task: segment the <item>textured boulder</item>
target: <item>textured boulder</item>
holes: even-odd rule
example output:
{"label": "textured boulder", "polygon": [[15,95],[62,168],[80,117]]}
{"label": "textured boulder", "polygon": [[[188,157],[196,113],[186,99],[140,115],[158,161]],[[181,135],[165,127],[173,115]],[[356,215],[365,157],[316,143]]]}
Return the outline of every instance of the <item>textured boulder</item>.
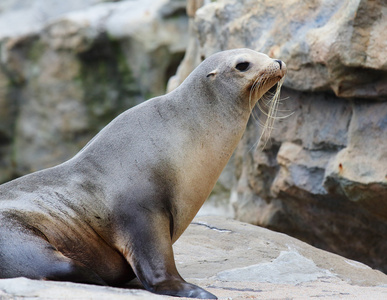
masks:
{"label": "textured boulder", "polygon": [[[222,299],[304,299],[315,297],[333,299],[339,298],[348,299],[362,299],[366,296],[370,299],[384,299],[387,295],[387,276],[360,263],[320,250],[288,236],[255,226],[218,217],[202,217],[195,219],[174,246],[176,263],[181,275],[188,281],[202,286]],[[46,298],[66,299],[70,296],[91,299],[177,299],[173,297],[158,296],[142,290],[105,287],[58,282],[45,282],[20,278],[0,280],[0,299],[42,299]],[[138,282],[129,285],[138,288]]]}
{"label": "textured boulder", "polygon": [[354,97],[381,98],[387,96],[387,56],[384,50],[387,46],[387,13],[385,3],[381,1],[358,0],[352,1],[341,1],[319,0],[313,2],[292,0],[257,1],[249,0],[244,1],[226,0],[209,5],[205,9],[198,11],[196,21],[203,56],[207,56],[211,53],[228,48],[248,47],[267,53],[271,56],[278,57],[287,62],[288,70],[287,86],[302,91],[333,90],[338,97]]}
{"label": "textured boulder", "polygon": [[[211,201],[216,201],[215,206],[222,202],[218,197],[230,197],[225,207],[228,212],[231,204],[233,214],[237,219],[267,227],[290,234],[317,246],[364,262],[376,268],[387,271],[385,256],[387,249],[387,80],[386,32],[386,8],[383,1],[358,0],[354,1],[251,1],[223,0],[206,5],[197,11],[192,30],[197,42],[193,51],[187,50],[186,60],[191,62],[205,58],[215,52],[231,48],[248,47],[286,61],[288,69],[278,116],[290,116],[275,123],[271,139],[264,150],[257,144],[261,130],[256,120],[252,119],[245,135],[223,177],[228,179],[228,183],[236,182],[229,191],[221,181],[201,214],[210,212]],[[192,67],[187,63],[180,67],[173,83],[181,82]],[[257,117],[261,122],[265,116],[257,110]]]}
{"label": "textured boulder", "polygon": [[[380,127],[387,118],[387,106],[381,102],[371,104],[366,101],[349,102],[327,94],[307,94],[284,89],[283,95],[290,98],[284,102],[281,109],[295,111],[292,116],[276,123],[271,142],[265,150],[258,149],[251,151],[261,132],[255,121],[250,122],[248,130],[241,143],[236,154],[237,165],[235,171],[238,182],[232,190],[232,202],[236,218],[248,222],[265,226],[297,237],[317,246],[363,262],[386,271],[387,265],[385,260],[387,231],[386,205],[387,195],[386,182],[384,178],[386,151],[379,147],[386,149],[386,133],[380,132]],[[358,118],[359,113],[365,118]],[[371,113],[372,117],[365,117]]]}
{"label": "textured boulder", "polygon": [[[70,0],[66,1],[52,0],[37,0],[29,1],[7,0],[0,1],[0,108],[0,183],[6,181],[15,176],[14,144],[15,136],[15,128],[17,121],[19,106],[22,104],[23,92],[19,87],[18,83],[23,77],[22,73],[16,76],[12,76],[9,69],[5,65],[9,54],[4,45],[8,39],[12,39],[19,36],[34,35],[44,28],[47,23],[52,21],[60,15],[76,9],[83,9],[93,4],[104,2],[100,0]],[[16,48],[16,61],[11,62],[14,68],[21,70],[22,60],[28,59]]]}
{"label": "textured boulder", "polygon": [[[164,93],[167,80],[174,72],[185,51],[187,41],[186,34],[188,26],[184,0],[126,1],[94,4],[102,1],[86,1],[64,1],[39,24],[30,24],[34,18],[26,18],[23,30],[8,30],[0,23],[1,68],[0,73],[0,182],[60,163],[72,156],[105,125],[122,111],[151,97]],[[33,1],[34,5],[24,7],[23,14],[35,16],[43,6],[48,10],[51,6],[45,7],[42,1]],[[15,17],[13,12],[3,11],[8,18]],[[67,13],[58,15],[58,11]],[[13,1],[14,6],[20,3]]]}

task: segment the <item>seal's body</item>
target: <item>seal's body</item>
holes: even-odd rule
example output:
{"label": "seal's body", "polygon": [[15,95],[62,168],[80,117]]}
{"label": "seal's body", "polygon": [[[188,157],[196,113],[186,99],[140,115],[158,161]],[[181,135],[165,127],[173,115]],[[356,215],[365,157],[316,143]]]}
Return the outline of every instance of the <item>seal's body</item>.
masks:
{"label": "seal's body", "polygon": [[[285,75],[285,65],[264,55],[248,49],[237,49],[218,53],[205,60],[186,80],[181,86],[169,94],[149,100],[123,113],[111,122],[74,157],[63,164],[25,176],[0,186],[0,278],[25,277],[36,279],[60,280],[106,285],[121,285],[137,276],[146,289],[156,293],[188,297],[217,298],[197,286],[185,282],[177,272],[173,256],[172,245],[184,231],[206,199],[244,132],[252,107],[259,98]],[[258,78],[264,78],[260,87],[252,90],[258,81]]]}

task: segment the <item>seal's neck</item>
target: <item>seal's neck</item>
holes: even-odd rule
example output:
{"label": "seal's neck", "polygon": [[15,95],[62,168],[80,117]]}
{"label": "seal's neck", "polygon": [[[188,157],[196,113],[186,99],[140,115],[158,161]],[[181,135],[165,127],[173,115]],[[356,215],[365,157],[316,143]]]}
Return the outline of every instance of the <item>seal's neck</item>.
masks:
{"label": "seal's neck", "polygon": [[190,141],[192,149],[205,148],[206,153],[212,153],[218,158],[214,158],[214,162],[218,164],[217,169],[221,169],[225,166],[240,140],[245,130],[250,114],[250,110],[248,106],[241,106],[242,100],[228,93],[222,93],[208,89],[208,85],[200,84],[200,81],[192,81],[196,83],[189,86],[193,89],[179,88],[166,96],[170,109],[179,112],[176,116],[179,120],[179,124],[186,124],[186,126],[181,126],[181,129],[186,136],[191,137]]}
{"label": "seal's neck", "polygon": [[196,84],[194,91],[186,89],[178,89],[164,97],[170,107],[170,112],[174,110],[180,112],[176,117],[180,126],[178,135],[184,137],[184,155],[177,158],[178,172],[178,177],[181,182],[180,187],[189,187],[176,192],[178,213],[177,221],[179,230],[176,234],[175,239],[179,236],[192,220],[209,195],[220,175],[238,144],[245,130],[250,114],[248,110],[236,109],[234,103],[240,99],[228,99],[226,95],[218,96],[205,89],[201,89]]}

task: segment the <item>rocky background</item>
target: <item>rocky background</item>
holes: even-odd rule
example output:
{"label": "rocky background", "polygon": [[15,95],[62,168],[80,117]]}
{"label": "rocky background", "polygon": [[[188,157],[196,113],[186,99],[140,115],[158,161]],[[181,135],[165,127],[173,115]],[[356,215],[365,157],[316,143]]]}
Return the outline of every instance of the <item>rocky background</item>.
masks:
{"label": "rocky background", "polygon": [[168,80],[182,60],[176,74],[168,82],[168,91],[177,86],[201,60],[218,51],[232,48],[247,47],[286,61],[288,69],[278,116],[291,116],[277,120],[269,142],[263,150],[258,142],[260,134],[259,120],[264,120],[261,112],[257,111],[230,163],[221,177],[202,213],[224,214],[240,220],[286,233],[319,247],[365,263],[387,273],[387,125],[387,3],[382,0],[317,0],[311,1],[249,0],[197,1],[162,0],[102,1],[94,0],[70,1],[40,0],[28,1],[4,0],[0,4],[0,183],[27,173],[59,163],[71,157],[100,129],[120,112],[151,97],[164,93]]}
{"label": "rocky background", "polygon": [[174,74],[179,63],[184,55],[187,43],[188,22],[185,1],[173,0],[102,1],[94,0],[35,0],[29,1],[7,0],[0,3],[0,44],[1,50],[0,73],[0,182],[60,163],[71,157],[82,147],[103,127],[121,112],[147,99],[164,93],[168,78]]}

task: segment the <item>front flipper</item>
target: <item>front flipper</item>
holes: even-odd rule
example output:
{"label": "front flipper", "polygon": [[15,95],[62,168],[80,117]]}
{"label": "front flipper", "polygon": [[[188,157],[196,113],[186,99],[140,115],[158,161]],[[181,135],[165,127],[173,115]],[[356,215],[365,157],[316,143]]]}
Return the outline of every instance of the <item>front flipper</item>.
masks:
{"label": "front flipper", "polygon": [[[166,219],[161,222],[160,217],[157,223],[152,225],[151,221],[141,222],[137,219],[136,226],[131,226],[131,239],[124,251],[126,257],[138,278],[147,290],[157,294],[184,297],[206,299],[217,299],[216,296],[195,285],[188,283],[182,278],[178,272],[175,264],[169,226],[170,222]],[[133,228],[136,229],[135,233]]]}

